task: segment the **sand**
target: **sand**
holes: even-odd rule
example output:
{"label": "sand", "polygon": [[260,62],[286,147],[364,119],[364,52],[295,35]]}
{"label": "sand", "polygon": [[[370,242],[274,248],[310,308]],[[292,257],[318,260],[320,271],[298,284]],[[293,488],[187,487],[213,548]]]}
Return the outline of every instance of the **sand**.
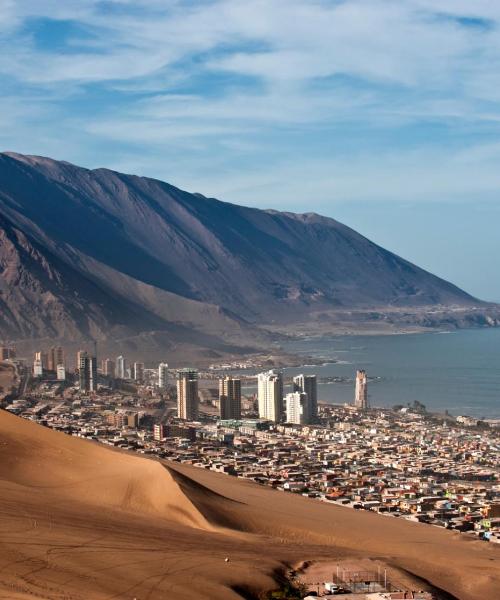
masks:
{"label": "sand", "polygon": [[279,573],[304,561],[374,560],[422,590],[427,581],[462,600],[498,600],[500,585],[500,549],[451,531],[320,503],[219,474],[174,463],[162,463],[55,432],[0,411],[0,599],[93,600],[131,599],[144,600],[208,598],[231,599],[255,597],[262,590],[275,588]]}

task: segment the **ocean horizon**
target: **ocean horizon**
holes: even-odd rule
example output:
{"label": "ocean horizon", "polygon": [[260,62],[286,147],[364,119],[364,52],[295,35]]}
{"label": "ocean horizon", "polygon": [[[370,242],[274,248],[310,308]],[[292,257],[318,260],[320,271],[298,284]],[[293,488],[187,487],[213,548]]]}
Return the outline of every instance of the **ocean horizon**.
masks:
{"label": "ocean horizon", "polygon": [[295,340],[283,344],[284,350],[309,357],[324,363],[284,369],[285,375],[289,377],[301,372],[318,374],[318,401],[337,404],[351,403],[354,395],[354,379],[357,368],[366,370],[369,378],[369,401],[372,406],[385,407],[410,404],[416,401],[423,403],[430,412],[448,412],[453,415],[469,415],[479,418],[500,419],[500,328],[459,330],[450,332],[428,332],[415,334],[336,336]]}

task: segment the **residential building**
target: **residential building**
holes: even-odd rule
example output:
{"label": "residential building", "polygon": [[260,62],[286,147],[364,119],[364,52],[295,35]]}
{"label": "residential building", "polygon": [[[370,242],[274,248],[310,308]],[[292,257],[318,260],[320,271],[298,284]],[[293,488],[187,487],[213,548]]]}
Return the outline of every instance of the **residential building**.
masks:
{"label": "residential building", "polygon": [[102,361],[102,372],[104,376],[109,377],[115,377],[115,370],[116,368],[115,363],[112,359],[108,358]]}
{"label": "residential building", "polygon": [[34,362],[33,363],[33,373],[34,377],[38,377],[43,376],[43,367],[42,360],[40,359],[35,358]]}
{"label": "residential building", "polygon": [[286,422],[289,423],[299,425],[305,425],[310,423],[310,409],[308,396],[303,392],[296,391],[287,394],[285,398],[286,414]]}
{"label": "residential building", "polygon": [[166,390],[168,386],[168,364],[163,362],[159,364],[158,369],[158,386],[160,390]]}
{"label": "residential building", "polygon": [[43,370],[47,370],[48,368],[48,354],[45,352],[41,351],[37,351],[36,353],[35,351],[35,358],[34,356],[35,361],[39,361]]}
{"label": "residential building", "polygon": [[64,364],[58,364],[56,368],[57,378],[60,381],[65,381],[66,377],[66,370]]}
{"label": "residential building", "polygon": [[168,433],[168,426],[164,424],[155,424],[153,428],[153,437],[155,441],[160,441],[167,437]]}
{"label": "residential building", "polygon": [[79,370],[80,360],[82,356],[86,354],[87,353],[83,350],[79,350],[76,355],[76,371],[78,371]]}
{"label": "residential building", "polygon": [[178,415],[179,419],[194,420],[198,419],[198,372],[194,369],[189,368],[178,371],[177,376],[177,401]]}
{"label": "residential building", "polygon": [[64,349],[60,346],[51,347],[48,353],[48,362],[47,367],[49,371],[56,372],[58,365],[65,365]]}
{"label": "residential building", "polygon": [[0,361],[9,360],[13,360],[16,356],[15,348],[11,347],[0,347]]}
{"label": "residential building", "polygon": [[140,362],[134,362],[133,369],[133,377],[136,382],[141,383],[143,382],[144,378],[144,363]]}
{"label": "residential building", "polygon": [[316,375],[307,375],[301,374],[293,377],[293,392],[302,392],[307,394],[308,410],[308,423],[312,423],[316,422],[318,414],[317,393],[317,379]]}
{"label": "residential building", "polygon": [[90,355],[86,352],[80,353],[79,374],[80,391],[93,392],[97,391],[97,362],[96,357]]}
{"label": "residential building", "polygon": [[231,376],[227,376],[219,379],[219,403],[220,419],[241,419],[241,380],[234,378]]}
{"label": "residential building", "polygon": [[281,373],[272,369],[270,371],[258,374],[258,409],[260,418],[275,422],[279,422],[282,418],[283,394],[283,381]]}
{"label": "residential building", "polygon": [[368,394],[367,375],[365,370],[358,370],[356,374],[354,406],[360,409],[364,410],[369,407],[368,402]]}
{"label": "residential building", "polygon": [[116,358],[115,375],[117,379],[126,379],[127,375],[127,364],[126,359],[122,356],[121,355]]}

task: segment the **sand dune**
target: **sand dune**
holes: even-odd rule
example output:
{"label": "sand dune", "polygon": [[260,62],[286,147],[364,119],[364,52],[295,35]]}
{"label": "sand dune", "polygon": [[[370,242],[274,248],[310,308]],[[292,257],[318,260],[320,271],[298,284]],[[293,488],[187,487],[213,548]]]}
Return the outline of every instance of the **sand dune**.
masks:
{"label": "sand dune", "polygon": [[275,587],[279,571],[305,560],[324,560],[374,558],[390,566],[396,572],[428,582],[462,600],[498,600],[500,587],[500,553],[496,547],[444,530],[329,505],[264,488],[248,482],[181,465],[161,463],[60,434],[0,411],[0,599],[82,600],[200,598],[237,599]]}

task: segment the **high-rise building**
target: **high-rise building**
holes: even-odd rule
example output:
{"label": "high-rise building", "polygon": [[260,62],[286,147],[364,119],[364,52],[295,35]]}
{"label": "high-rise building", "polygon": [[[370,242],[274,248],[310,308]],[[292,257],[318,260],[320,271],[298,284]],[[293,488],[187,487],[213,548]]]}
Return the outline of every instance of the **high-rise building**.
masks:
{"label": "high-rise building", "polygon": [[117,379],[126,379],[127,373],[127,366],[126,359],[122,356],[121,355],[116,358],[115,375]]}
{"label": "high-rise building", "polygon": [[270,371],[258,374],[258,405],[259,417],[265,419],[275,422],[281,421],[283,410],[283,382],[281,373],[271,369]]}
{"label": "high-rise building", "polygon": [[354,406],[360,409],[366,409],[369,407],[368,403],[368,399],[367,376],[365,370],[357,370],[356,376],[355,391]]}
{"label": "high-rise building", "polygon": [[15,348],[11,347],[9,347],[3,346],[5,347],[0,347],[0,359],[1,361],[8,360],[13,360],[16,356]]}
{"label": "high-rise building", "polygon": [[144,378],[144,363],[140,362],[134,362],[133,369],[133,377],[136,382],[141,383],[143,382]]}
{"label": "high-rise building", "polygon": [[48,353],[48,363],[47,367],[49,371],[56,372],[58,365],[65,365],[64,349],[60,346],[51,347]]}
{"label": "high-rise building", "polygon": [[220,419],[241,419],[241,380],[228,376],[227,376],[219,379],[219,403]]}
{"label": "high-rise building", "polygon": [[83,350],[79,350],[76,355],[76,371],[78,371],[79,370],[80,360],[82,356],[86,354],[87,353]]}
{"label": "high-rise building", "polygon": [[194,420],[198,419],[198,372],[193,369],[183,369],[177,372],[177,399],[178,415],[179,419]]}
{"label": "high-rise building", "polygon": [[104,376],[109,377],[115,377],[115,363],[112,359],[108,358],[106,358],[106,359],[102,361],[102,372]]}
{"label": "high-rise building", "polygon": [[310,423],[310,411],[309,400],[307,394],[299,391],[295,391],[287,394],[285,398],[286,412],[286,422],[291,424],[304,425]]}
{"label": "high-rise building", "polygon": [[80,352],[79,375],[80,391],[97,391],[97,362],[96,357],[90,355],[86,352]]}
{"label": "high-rise building", "polygon": [[61,381],[65,381],[66,377],[66,370],[64,364],[58,364],[56,368],[57,378],[57,380]]}
{"label": "high-rise building", "polygon": [[160,390],[166,390],[168,386],[168,364],[163,362],[159,364],[158,369],[158,386]]}
{"label": "high-rise building", "polygon": [[316,375],[307,375],[301,374],[293,377],[293,391],[307,394],[308,412],[307,423],[313,423],[316,421],[318,413],[317,396],[317,379]]}
{"label": "high-rise building", "polygon": [[43,376],[43,367],[41,359],[39,359],[35,358],[33,364],[33,375],[36,377]]}
{"label": "high-rise building", "polygon": [[48,368],[48,354],[45,352],[41,351],[37,351],[36,353],[35,351],[35,358],[34,356],[35,361],[39,361],[43,370],[47,370]]}

